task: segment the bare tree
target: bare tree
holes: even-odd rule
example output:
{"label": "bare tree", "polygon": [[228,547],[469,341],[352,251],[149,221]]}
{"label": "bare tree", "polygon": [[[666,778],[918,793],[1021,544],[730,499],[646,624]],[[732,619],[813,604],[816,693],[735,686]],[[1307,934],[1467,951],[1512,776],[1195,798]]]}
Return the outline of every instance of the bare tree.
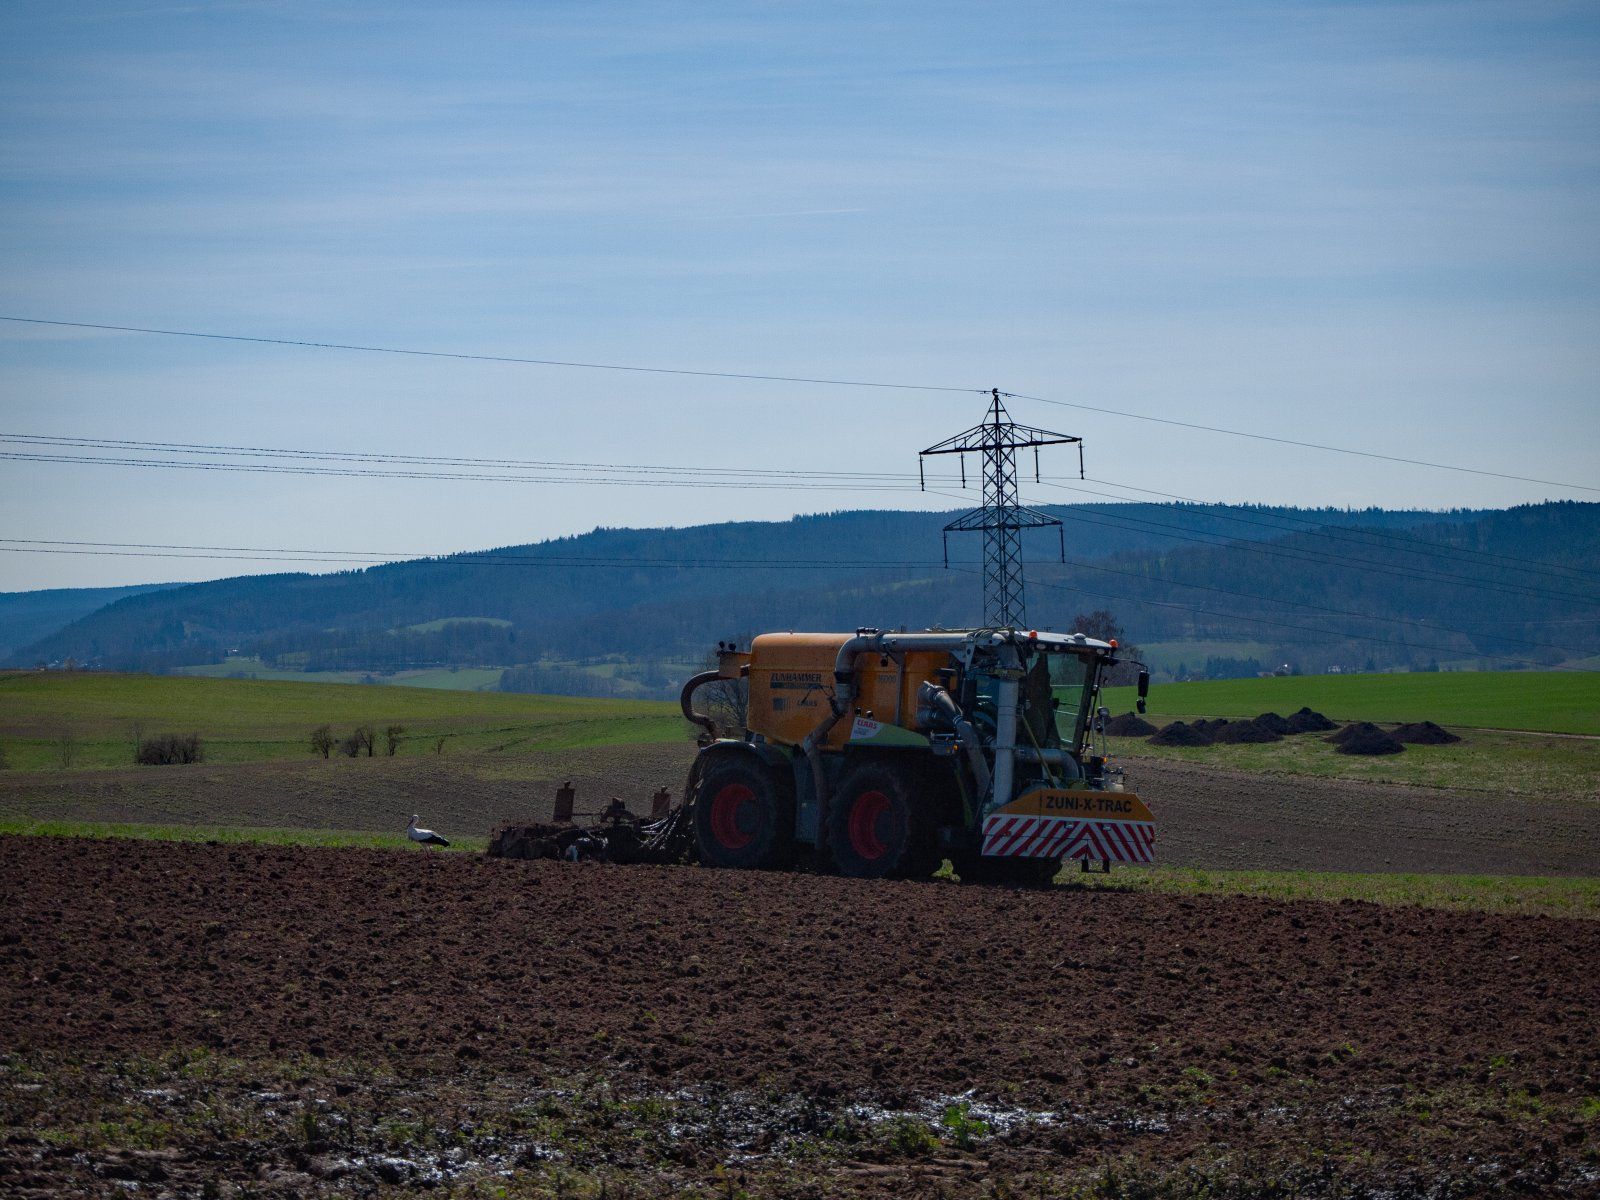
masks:
{"label": "bare tree", "polygon": [[1104,681],[1107,685],[1130,685],[1136,681],[1138,668],[1135,664],[1142,654],[1140,648],[1127,641],[1123,630],[1112,611],[1102,609],[1087,613],[1079,613],[1073,619],[1072,630],[1102,641],[1117,641],[1119,645],[1118,657],[1121,661],[1106,674]]}
{"label": "bare tree", "polygon": [[335,739],[329,725],[324,724],[314,729],[310,736],[310,742],[313,752],[326,759],[330,757],[331,751],[335,744]]}
{"label": "bare tree", "polygon": [[76,763],[79,750],[79,743],[74,734],[68,730],[61,730],[54,740],[54,747],[60,766],[64,769],[71,769]]}
{"label": "bare tree", "polygon": [[397,724],[390,724],[384,730],[387,756],[395,756],[402,737],[405,731],[405,727]]}
{"label": "bare tree", "polygon": [[[720,736],[734,738],[742,737],[747,726],[749,710],[749,686],[746,678],[716,680],[701,687],[696,694],[697,707],[706,716],[712,720]],[[705,662],[706,669],[716,669],[719,665],[717,653],[707,655]],[[743,634],[733,640],[735,646],[748,646],[753,637],[749,634]]]}

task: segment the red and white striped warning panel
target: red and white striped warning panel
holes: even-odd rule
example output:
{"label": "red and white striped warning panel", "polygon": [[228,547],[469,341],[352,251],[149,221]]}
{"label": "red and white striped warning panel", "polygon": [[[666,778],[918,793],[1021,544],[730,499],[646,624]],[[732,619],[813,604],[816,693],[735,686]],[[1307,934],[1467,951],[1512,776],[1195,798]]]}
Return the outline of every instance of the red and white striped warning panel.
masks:
{"label": "red and white striped warning panel", "polygon": [[1154,862],[1155,822],[1147,806],[1133,794],[1078,790],[1036,789],[984,818],[982,855],[993,857],[1062,858],[1145,864]]}

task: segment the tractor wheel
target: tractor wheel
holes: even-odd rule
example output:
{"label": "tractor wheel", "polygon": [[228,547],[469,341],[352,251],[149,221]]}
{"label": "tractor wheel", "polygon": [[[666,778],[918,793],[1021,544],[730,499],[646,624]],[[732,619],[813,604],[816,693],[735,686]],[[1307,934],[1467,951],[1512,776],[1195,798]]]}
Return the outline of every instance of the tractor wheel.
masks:
{"label": "tractor wheel", "polygon": [[774,773],[751,758],[726,756],[708,766],[701,778],[694,806],[694,830],[700,861],[710,866],[748,869],[781,866],[787,862],[793,851],[793,799]]}
{"label": "tractor wheel", "polygon": [[984,857],[972,853],[954,859],[952,865],[961,883],[1031,888],[1042,888],[1051,886],[1062,865],[1060,858],[1030,858]]}
{"label": "tractor wheel", "polygon": [[937,850],[934,822],[915,796],[912,776],[889,762],[870,759],[847,769],[834,795],[829,812],[828,846],[840,874],[860,878],[906,877],[927,878],[942,864]]}

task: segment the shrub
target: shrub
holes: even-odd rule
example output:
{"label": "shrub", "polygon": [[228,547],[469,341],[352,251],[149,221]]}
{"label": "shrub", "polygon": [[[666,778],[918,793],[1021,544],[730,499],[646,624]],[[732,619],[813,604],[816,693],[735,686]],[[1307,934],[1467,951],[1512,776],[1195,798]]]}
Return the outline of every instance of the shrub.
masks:
{"label": "shrub", "polygon": [[385,728],[386,754],[391,757],[396,755],[398,746],[405,731],[405,727],[397,724],[391,724]]}
{"label": "shrub", "polygon": [[369,757],[374,757],[375,739],[374,731],[368,726],[358,726],[340,745],[341,752],[350,757],[357,757],[364,752]]}
{"label": "shrub", "polygon": [[203,745],[199,734],[178,735],[169,733],[142,740],[136,752],[136,762],[141,765],[175,765],[196,763],[203,760]]}
{"label": "shrub", "polygon": [[310,736],[310,742],[313,752],[324,758],[328,758],[335,743],[335,739],[329,726],[325,724],[313,730]]}

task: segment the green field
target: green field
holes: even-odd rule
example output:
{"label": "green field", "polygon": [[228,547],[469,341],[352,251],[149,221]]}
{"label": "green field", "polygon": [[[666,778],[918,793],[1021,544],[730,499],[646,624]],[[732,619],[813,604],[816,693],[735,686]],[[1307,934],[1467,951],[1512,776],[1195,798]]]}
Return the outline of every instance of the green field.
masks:
{"label": "green field", "polygon": [[688,736],[676,704],[404,687],[97,673],[19,672],[0,676],[0,746],[11,769],[127,767],[135,739],[169,732],[202,735],[207,762],[220,763],[308,757],[310,730],[326,723],[339,738],[361,724],[377,730],[382,755],[383,730],[391,724],[405,727],[398,753],[403,756],[434,754],[442,738],[444,752],[509,749],[546,750],[677,741]]}
{"label": "green field", "polygon": [[230,657],[223,662],[179,668],[174,671],[175,675],[210,678],[287,682],[349,684],[374,684],[465,691],[497,691],[503,672],[501,668],[439,668],[403,671],[377,676],[357,671],[308,672],[267,666],[257,657]]}
{"label": "green field", "polygon": [[[1306,705],[1336,720],[1399,722],[1430,720],[1446,726],[1600,735],[1600,672],[1562,671],[1538,672],[1469,672],[1297,676],[1163,684],[1151,688],[1149,715],[1156,722],[1188,717],[1250,717],[1270,710],[1284,715]],[[1107,690],[1105,703],[1115,714],[1131,710],[1135,696],[1132,687]]]}

